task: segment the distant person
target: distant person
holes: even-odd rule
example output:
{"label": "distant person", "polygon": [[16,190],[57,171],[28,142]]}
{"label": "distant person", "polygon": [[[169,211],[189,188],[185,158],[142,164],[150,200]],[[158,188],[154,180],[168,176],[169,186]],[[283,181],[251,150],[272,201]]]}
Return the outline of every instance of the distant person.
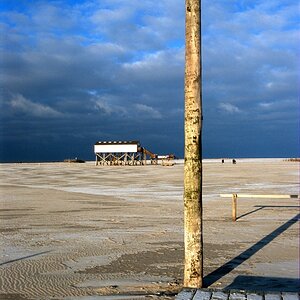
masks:
{"label": "distant person", "polygon": [[236,160],[234,158],[232,161],[233,164],[236,164]]}
{"label": "distant person", "polygon": [[222,164],[224,164],[224,159],[222,159]]}

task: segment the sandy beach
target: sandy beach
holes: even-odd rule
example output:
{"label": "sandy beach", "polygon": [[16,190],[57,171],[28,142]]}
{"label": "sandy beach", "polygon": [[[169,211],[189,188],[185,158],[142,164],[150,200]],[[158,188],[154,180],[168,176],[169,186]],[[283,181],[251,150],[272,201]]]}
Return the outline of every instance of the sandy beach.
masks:
{"label": "sandy beach", "polygon": [[[0,164],[0,278],[0,299],[85,299],[173,299],[175,294],[182,288],[183,274],[183,163],[171,167],[155,166],[95,166],[93,162],[82,164],[63,163],[19,164]],[[237,165],[227,159],[223,165],[220,160],[204,160],[203,200],[204,214],[204,263],[205,283],[207,287],[232,289],[280,291],[299,291],[299,262],[299,199],[247,198],[238,200],[238,221],[231,222],[231,198],[221,198],[219,194],[232,193],[295,195],[299,193],[299,164],[278,159],[237,159]]]}

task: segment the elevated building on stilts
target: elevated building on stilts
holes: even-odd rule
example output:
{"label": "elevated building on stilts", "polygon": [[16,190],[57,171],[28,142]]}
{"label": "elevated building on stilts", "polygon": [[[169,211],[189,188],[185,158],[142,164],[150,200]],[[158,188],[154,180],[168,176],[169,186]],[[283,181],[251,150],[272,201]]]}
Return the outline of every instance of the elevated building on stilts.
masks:
{"label": "elevated building on stilts", "polygon": [[151,164],[158,164],[158,156],[145,148],[141,146],[139,141],[100,141],[95,143],[94,147],[94,151],[96,156],[96,165],[127,165],[131,166],[138,165],[146,165],[147,161]]}

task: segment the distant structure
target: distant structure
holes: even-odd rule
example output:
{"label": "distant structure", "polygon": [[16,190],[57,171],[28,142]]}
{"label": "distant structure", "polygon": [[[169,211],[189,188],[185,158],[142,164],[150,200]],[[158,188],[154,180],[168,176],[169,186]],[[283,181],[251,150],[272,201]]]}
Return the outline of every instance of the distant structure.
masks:
{"label": "distant structure", "polygon": [[85,163],[85,161],[77,158],[77,157],[73,159],[71,158],[65,159],[64,162],[71,163]]}
{"label": "distant structure", "polygon": [[161,165],[164,166],[171,166],[175,165],[174,158],[175,160],[175,155],[173,154],[167,154],[169,155],[164,155],[158,156],[158,160],[161,160]]}
{"label": "distant structure", "polygon": [[139,141],[97,141],[94,146],[94,152],[96,156],[96,160],[95,164],[103,166],[106,165],[127,165],[131,166],[138,165],[146,165],[149,159],[151,164],[158,164],[158,156],[145,148],[141,146]]}

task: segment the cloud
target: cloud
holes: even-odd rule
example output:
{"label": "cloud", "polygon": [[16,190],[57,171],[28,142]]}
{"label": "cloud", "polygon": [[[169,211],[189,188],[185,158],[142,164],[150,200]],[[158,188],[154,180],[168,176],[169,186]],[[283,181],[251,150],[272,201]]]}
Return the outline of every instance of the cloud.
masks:
{"label": "cloud", "polygon": [[95,6],[93,11],[90,16],[90,20],[97,32],[101,34],[106,39],[112,40],[116,43],[127,47],[133,51],[151,51],[164,48],[171,40],[175,41],[182,38],[184,32],[184,28],[177,20],[184,20],[182,0],[173,0],[172,2],[168,0],[161,1],[153,6],[153,1],[120,1],[116,2],[106,1],[102,2],[103,7]]}
{"label": "cloud", "polygon": [[126,109],[123,107],[119,105],[114,104],[114,99],[110,99],[113,97],[105,96],[101,96],[100,98],[96,97],[96,99],[92,101],[95,103],[95,106],[94,106],[96,110],[101,112],[107,115],[110,115],[115,114],[119,117],[123,117],[127,116],[128,113]]}
{"label": "cloud", "polygon": [[274,105],[274,103],[270,102],[261,102],[260,104],[259,102],[259,107],[263,108],[264,109],[269,109],[273,107]]}
{"label": "cloud", "polygon": [[229,103],[223,103],[225,102],[221,103],[220,102],[219,107],[220,109],[228,113],[234,114],[235,113],[241,113],[241,111],[238,107],[234,105]]}
{"label": "cloud", "polygon": [[125,107],[117,104],[115,104],[119,102],[117,98],[113,99],[108,96],[100,96],[102,97],[97,97],[93,100],[95,109],[105,115],[112,117],[117,116],[119,120],[124,119],[133,120],[137,118],[142,119],[161,119],[162,117],[161,113],[157,110],[150,106],[144,104],[138,103],[133,103]]}
{"label": "cloud", "polygon": [[[33,131],[39,136],[52,136],[63,145],[67,136],[82,136],[82,148],[98,139],[138,139],[141,135],[146,143],[150,143],[159,148],[155,152],[174,152],[181,157],[183,153],[184,65],[184,2],[180,0],[165,0],[155,3],[151,0],[85,1],[23,1],[11,0],[7,9],[2,7],[1,15],[0,80],[3,102],[0,113],[6,138],[0,137],[7,149],[11,148],[6,143],[18,135],[29,136]],[[281,136],[287,139],[285,143],[293,154],[298,125],[298,44],[299,40],[298,5],[296,0],[270,1],[256,0],[232,1],[230,5],[222,0],[214,1],[203,0],[202,7],[203,102],[207,134],[203,143],[207,149],[204,155],[218,155],[215,149],[221,152],[223,147],[215,147],[215,141],[223,138],[225,127],[237,140],[246,132],[253,135],[260,134],[269,126],[275,129],[276,135],[266,132],[265,139],[275,141]],[[258,150],[249,144],[245,151]],[[283,122],[290,135],[283,134]],[[70,145],[78,144],[78,137],[75,141],[69,141]],[[28,145],[28,149],[35,144],[32,140]],[[252,122],[255,118],[256,124],[252,131]]]}
{"label": "cloud", "polygon": [[264,102],[258,103],[256,111],[257,118],[263,121],[267,121],[274,127],[278,126],[283,123],[288,124],[293,124],[297,120],[299,116],[298,112],[299,104],[292,99],[283,99],[279,101],[274,101]]}
{"label": "cloud", "polygon": [[162,117],[161,113],[157,110],[150,106],[143,104],[135,104],[135,109],[136,107],[137,112],[136,112],[138,116],[144,118],[157,119],[161,119]]}
{"label": "cloud", "polygon": [[26,115],[40,118],[54,118],[61,117],[64,115],[63,114],[48,106],[39,103],[35,103],[25,98],[21,95],[16,95],[9,101],[9,105],[15,113],[19,113],[26,114]]}

